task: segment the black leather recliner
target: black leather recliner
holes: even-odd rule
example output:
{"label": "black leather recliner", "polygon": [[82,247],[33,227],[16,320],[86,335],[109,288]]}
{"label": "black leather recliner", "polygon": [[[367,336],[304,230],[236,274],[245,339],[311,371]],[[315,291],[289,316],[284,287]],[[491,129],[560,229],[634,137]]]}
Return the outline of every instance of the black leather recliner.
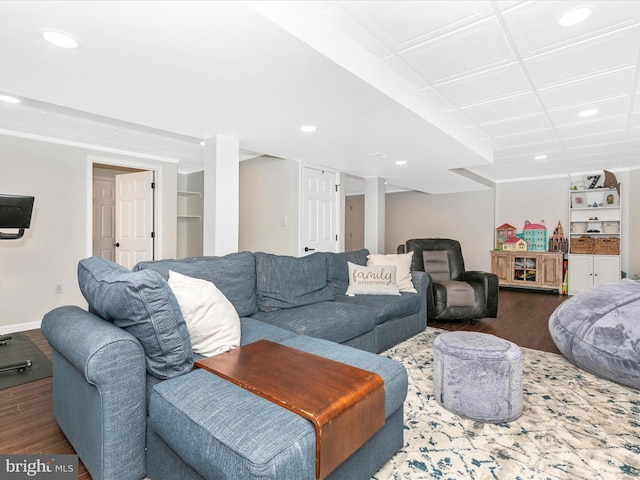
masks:
{"label": "black leather recliner", "polygon": [[398,253],[406,253],[413,252],[411,270],[424,271],[429,275],[429,285],[427,291],[427,319],[432,321],[445,320],[473,320],[485,318],[496,318],[498,305],[498,280],[496,274],[478,271],[466,271],[459,241],[450,239],[432,238],[430,239],[412,239],[397,248]]}

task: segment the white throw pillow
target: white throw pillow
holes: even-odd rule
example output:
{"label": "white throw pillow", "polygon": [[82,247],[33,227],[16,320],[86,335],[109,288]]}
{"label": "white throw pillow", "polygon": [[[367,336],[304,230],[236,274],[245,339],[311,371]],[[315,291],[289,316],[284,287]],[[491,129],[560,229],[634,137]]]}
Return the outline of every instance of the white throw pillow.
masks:
{"label": "white throw pillow", "polygon": [[392,265],[396,266],[396,279],[398,288],[400,292],[404,292],[417,293],[412,281],[411,272],[411,264],[413,252],[411,252],[404,254],[372,254],[368,255],[367,266],[380,265]]}
{"label": "white throw pillow", "polygon": [[177,300],[184,318],[190,335],[193,351],[198,354],[210,357],[239,347],[241,334],[240,320],[237,312],[231,303],[214,284],[208,281],[183,275],[170,270],[168,283]]}
{"label": "white throw pillow", "polygon": [[351,296],[356,295],[401,295],[395,282],[396,276],[396,267],[392,265],[378,266],[362,266],[348,262],[349,276],[349,286],[347,289],[346,294]]}

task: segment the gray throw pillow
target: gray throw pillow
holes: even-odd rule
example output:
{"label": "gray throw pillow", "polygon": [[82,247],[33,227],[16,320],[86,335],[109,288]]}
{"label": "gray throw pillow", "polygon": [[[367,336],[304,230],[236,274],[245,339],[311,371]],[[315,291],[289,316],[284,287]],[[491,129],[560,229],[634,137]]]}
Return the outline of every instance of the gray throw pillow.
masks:
{"label": "gray throw pillow", "polygon": [[258,304],[259,311],[268,312],[288,308],[292,308],[319,302],[333,300],[333,295],[327,284],[327,272],[325,254],[317,253],[304,257],[281,256],[255,252],[256,263]]}
{"label": "gray throw pillow", "polygon": [[79,261],[78,278],[80,289],[88,303],[90,311],[130,333],[140,341],[146,354],[148,372],[160,379],[172,378],[191,371],[193,364],[193,354],[188,330],[175,297],[162,275],[152,270],[133,272],[117,264],[98,257],[92,257]]}
{"label": "gray throw pillow", "polygon": [[257,311],[256,300],[256,267],[253,253],[245,251],[217,257],[213,256],[193,257],[178,260],[168,259],[141,262],[134,266],[133,271],[151,269],[160,273],[164,278],[168,280],[170,270],[184,275],[209,281],[215,285],[233,305],[240,317],[248,317]]}

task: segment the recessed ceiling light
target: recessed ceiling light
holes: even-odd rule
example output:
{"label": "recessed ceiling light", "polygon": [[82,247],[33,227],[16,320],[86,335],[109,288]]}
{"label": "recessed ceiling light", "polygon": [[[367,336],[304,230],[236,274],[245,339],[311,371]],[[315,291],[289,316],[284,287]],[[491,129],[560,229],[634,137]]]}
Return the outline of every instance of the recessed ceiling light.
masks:
{"label": "recessed ceiling light", "polygon": [[306,133],[312,133],[316,131],[317,130],[315,126],[311,125],[306,125],[301,127],[301,131],[302,131]]}
{"label": "recessed ceiling light", "polygon": [[580,117],[585,117],[592,116],[598,113],[598,110],[594,108],[595,109],[590,109],[582,111],[579,114]]}
{"label": "recessed ceiling light", "polygon": [[200,142],[201,147],[202,146],[205,146],[206,144],[206,143],[204,140]]}
{"label": "recessed ceiling light", "polygon": [[580,23],[585,20],[590,16],[592,12],[591,8],[586,6],[582,6],[570,10],[561,15],[558,20],[558,24],[561,26],[571,26]]}
{"label": "recessed ceiling light", "polygon": [[407,161],[405,160],[399,160],[394,163],[397,165],[406,165],[407,163]]}
{"label": "recessed ceiling light", "polygon": [[536,160],[543,160],[547,158],[547,155],[541,154],[542,155],[537,155],[533,158]]}
{"label": "recessed ceiling light", "polygon": [[44,40],[51,44],[61,48],[74,50],[78,50],[82,48],[80,41],[71,35],[61,31],[48,29],[46,30],[42,30],[40,34]]}
{"label": "recessed ceiling light", "polygon": [[0,94],[0,101],[11,104],[17,104],[22,103],[20,99],[16,97],[4,94]]}
{"label": "recessed ceiling light", "polygon": [[391,158],[391,156],[385,153],[380,152],[376,152],[371,154],[371,156],[373,156],[383,160],[387,160]]}

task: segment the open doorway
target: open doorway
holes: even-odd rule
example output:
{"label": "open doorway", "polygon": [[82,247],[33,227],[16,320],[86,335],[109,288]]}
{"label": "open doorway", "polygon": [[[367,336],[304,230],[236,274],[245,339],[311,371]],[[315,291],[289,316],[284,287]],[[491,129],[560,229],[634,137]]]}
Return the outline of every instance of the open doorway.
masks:
{"label": "open doorway", "polygon": [[155,192],[155,171],[146,169],[100,163],[93,163],[91,167],[92,186],[91,191],[91,254],[120,264],[127,268],[131,268],[140,261],[156,259],[155,210],[156,197]]}

